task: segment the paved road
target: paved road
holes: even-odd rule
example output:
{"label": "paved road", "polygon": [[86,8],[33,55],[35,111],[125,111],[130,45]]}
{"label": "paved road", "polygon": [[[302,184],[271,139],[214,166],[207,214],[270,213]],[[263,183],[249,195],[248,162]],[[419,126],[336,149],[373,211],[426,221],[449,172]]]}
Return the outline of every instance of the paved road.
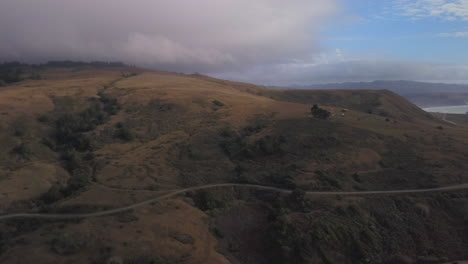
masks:
{"label": "paved road", "polygon": [[[239,187],[273,191],[286,194],[291,193],[292,190],[278,188],[274,187],[248,184],[233,184],[227,183],[225,184],[215,184],[205,185],[183,189],[173,191],[161,196],[134,204],[118,208],[106,210],[100,212],[77,214],[56,214],[34,213],[24,213],[12,214],[0,216],[0,220],[4,220],[16,218],[26,218],[49,219],[56,219],[60,220],[85,218],[103,216],[123,212],[129,210],[155,202],[178,195],[183,193],[205,189],[224,187]],[[343,196],[384,195],[411,194],[419,193],[444,192],[468,189],[468,184],[456,185],[436,188],[401,190],[377,191],[312,191],[306,192],[307,195],[324,196],[334,196],[338,195]]]}

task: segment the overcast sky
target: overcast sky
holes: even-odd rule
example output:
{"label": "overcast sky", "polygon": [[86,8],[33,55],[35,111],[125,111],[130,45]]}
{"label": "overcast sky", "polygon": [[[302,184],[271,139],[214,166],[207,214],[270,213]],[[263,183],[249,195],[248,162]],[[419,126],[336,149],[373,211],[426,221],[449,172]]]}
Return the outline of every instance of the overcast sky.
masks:
{"label": "overcast sky", "polygon": [[27,62],[40,62],[63,59],[120,61],[141,66],[180,72],[198,72],[228,79],[275,85],[390,79],[421,80],[468,83],[468,0],[392,0],[386,1],[362,0],[131,0],[0,0],[0,61],[17,60]]}

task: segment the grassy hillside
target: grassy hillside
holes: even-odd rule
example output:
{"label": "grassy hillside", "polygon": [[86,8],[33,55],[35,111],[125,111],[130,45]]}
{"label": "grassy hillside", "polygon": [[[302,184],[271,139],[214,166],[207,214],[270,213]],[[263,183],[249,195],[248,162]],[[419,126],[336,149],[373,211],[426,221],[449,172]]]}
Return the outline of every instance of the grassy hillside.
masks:
{"label": "grassy hillside", "polygon": [[464,105],[468,100],[468,85],[464,84],[455,84],[433,83],[410,81],[375,81],[371,82],[354,82],[346,83],[324,84],[320,84],[292,87],[292,89],[335,90],[339,89],[342,90],[388,90],[403,96],[420,107],[431,107],[457,105]]}
{"label": "grassy hillside", "polygon": [[[468,179],[466,162],[468,138],[465,124],[453,125],[427,114],[398,95],[387,91],[285,91],[214,79],[206,76],[151,71],[116,65],[75,66],[50,65],[41,68],[41,80],[24,80],[0,88],[0,214],[31,211],[65,213],[90,212],[133,204],[179,188],[206,184],[231,182],[267,185],[296,190],[290,195],[249,190],[241,187],[198,191],[115,215],[72,221],[18,220],[0,221],[0,263],[176,263],[434,263],[466,258],[468,197],[465,190],[451,193],[366,197],[306,197],[302,191],[415,189],[466,183]],[[313,103],[332,114],[327,120],[310,115]]]}

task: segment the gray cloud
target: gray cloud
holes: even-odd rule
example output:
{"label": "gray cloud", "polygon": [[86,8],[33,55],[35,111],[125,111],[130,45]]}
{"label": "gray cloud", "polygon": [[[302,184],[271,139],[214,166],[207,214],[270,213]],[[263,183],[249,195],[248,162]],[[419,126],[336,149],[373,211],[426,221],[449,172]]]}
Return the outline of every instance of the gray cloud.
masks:
{"label": "gray cloud", "polygon": [[277,63],[286,63],[292,59],[302,57],[314,52],[318,47],[314,32],[320,29],[322,22],[337,12],[338,0],[297,0],[293,1],[271,0],[120,0],[1,0],[0,5],[0,60],[18,60],[36,62],[55,59],[100,60],[117,60],[139,65],[157,67],[167,70],[186,71],[219,71],[253,65]]}
{"label": "gray cloud", "polygon": [[[326,82],[389,79],[435,80],[452,82],[456,80],[466,81],[468,77],[468,67],[409,62],[368,59],[361,57],[350,57],[339,50],[323,55],[317,33],[340,11],[341,0],[254,0],[93,0],[0,0],[0,61],[17,60],[28,62],[41,62],[60,59],[122,61],[126,63],[172,71],[208,73],[219,77],[268,84],[301,84]],[[412,8],[420,14],[425,2],[437,7],[447,0],[419,0],[413,3],[407,0],[397,0],[402,7]],[[467,0],[457,0],[455,5],[444,6],[444,12],[436,14],[456,14],[459,19],[464,19],[464,8]],[[454,35],[446,33],[440,37],[462,37],[464,32],[458,32]],[[360,22],[359,17],[348,17],[345,21],[351,23]]]}

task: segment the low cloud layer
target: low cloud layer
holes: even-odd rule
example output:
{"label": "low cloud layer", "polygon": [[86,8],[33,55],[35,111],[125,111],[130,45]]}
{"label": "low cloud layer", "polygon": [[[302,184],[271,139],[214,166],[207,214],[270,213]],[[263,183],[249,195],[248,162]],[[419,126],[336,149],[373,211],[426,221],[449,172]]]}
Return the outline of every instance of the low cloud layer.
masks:
{"label": "low cloud layer", "polygon": [[[331,52],[322,48],[319,33],[325,30],[330,21],[338,19],[344,0],[297,0],[291,1],[275,0],[125,0],[0,0],[0,61],[16,60],[33,63],[67,59],[88,61],[92,60],[119,61],[139,66],[179,72],[200,72],[224,78],[267,84],[297,84],[384,79],[437,80],[451,82],[458,80],[468,82],[468,67],[409,62],[368,59],[361,57],[351,58],[338,49]],[[468,20],[468,0],[394,0],[401,14],[418,18],[433,16],[449,19]],[[446,38],[466,38],[466,31],[457,31],[437,35]],[[357,18],[353,18],[349,23],[354,23]]]}
{"label": "low cloud layer", "polygon": [[271,0],[133,0],[82,0],[78,1],[58,0],[1,0],[0,5],[0,60],[18,60],[34,62],[57,59],[96,60],[112,60],[145,66],[158,67],[166,70],[183,71],[220,71],[252,65],[287,62],[314,52],[319,47],[314,36],[323,21],[336,13],[338,5],[335,0],[297,0],[293,1]]}
{"label": "low cloud layer", "polygon": [[266,85],[303,85],[321,83],[352,82],[382,80],[409,80],[432,81],[451,83],[468,83],[468,66],[460,65],[453,65],[437,64],[402,61],[374,60],[360,60],[336,61],[335,62],[311,64],[297,63],[277,65],[259,66],[240,72],[223,73],[217,76],[221,78],[232,79]]}

